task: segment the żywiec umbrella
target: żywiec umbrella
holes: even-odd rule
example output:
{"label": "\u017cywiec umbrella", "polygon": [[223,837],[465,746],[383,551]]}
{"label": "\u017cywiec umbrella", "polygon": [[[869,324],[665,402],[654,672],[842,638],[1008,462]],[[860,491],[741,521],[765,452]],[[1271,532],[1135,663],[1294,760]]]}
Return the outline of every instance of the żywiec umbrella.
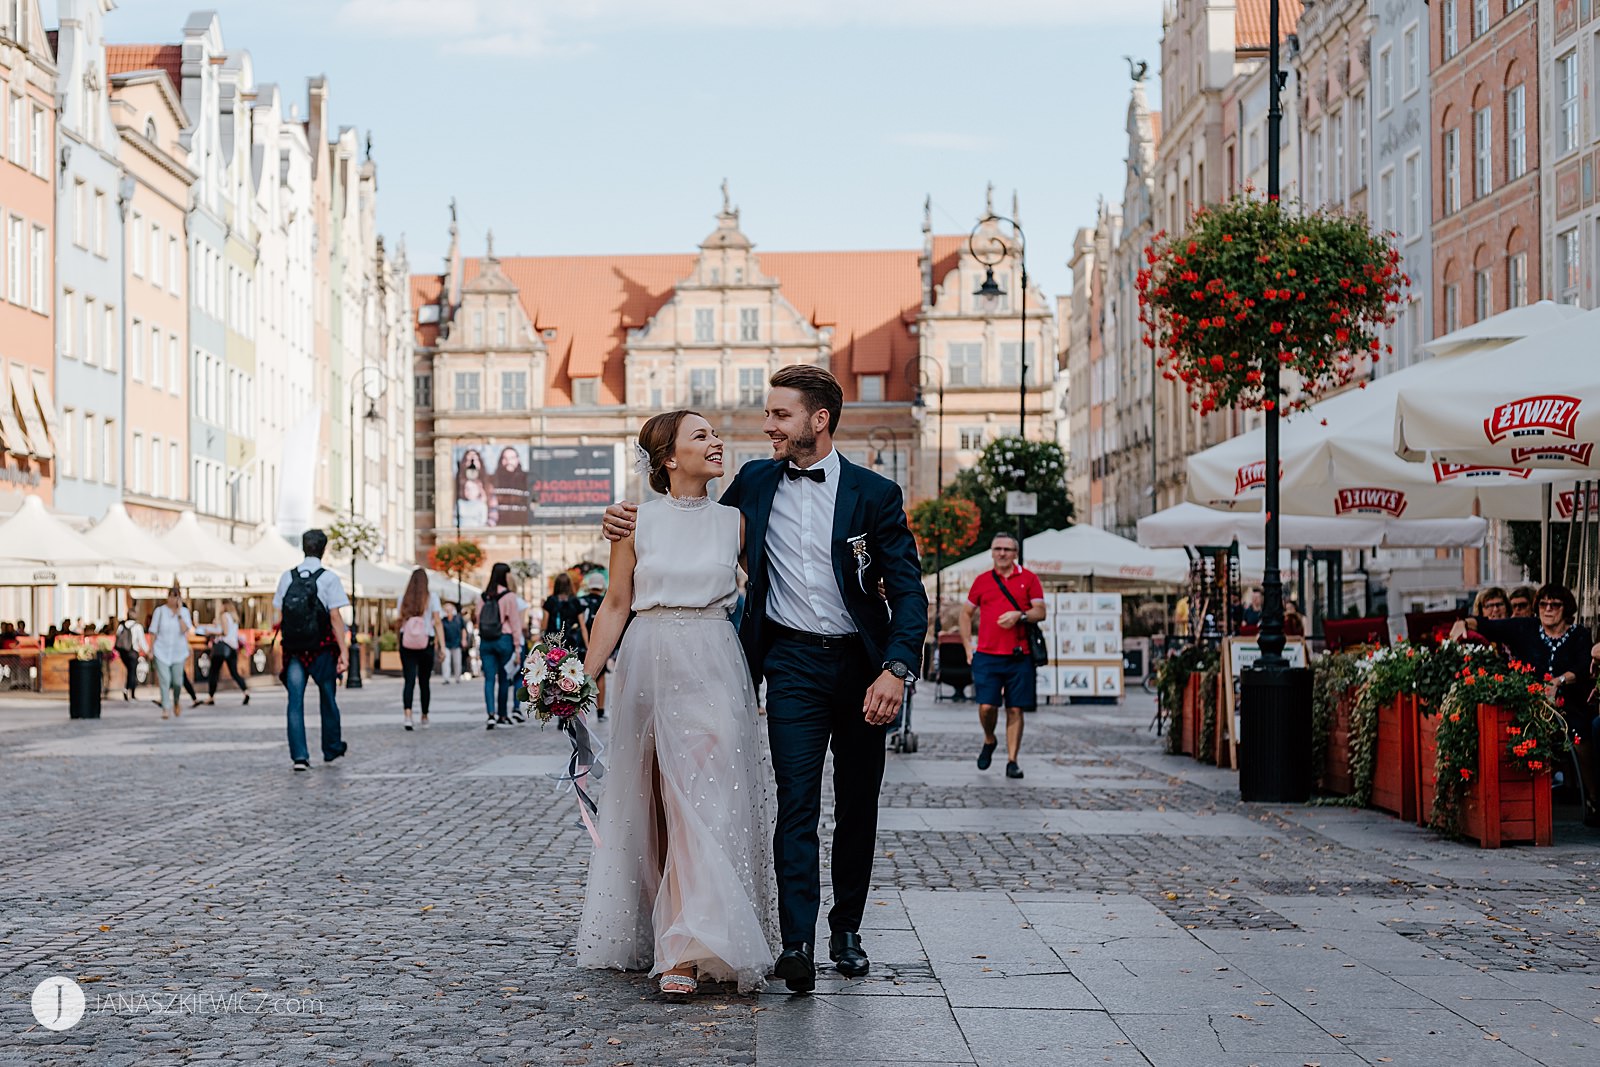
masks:
{"label": "\u017cywiec umbrella", "polygon": [[1393,424],[1393,449],[1408,461],[1459,468],[1554,469],[1573,475],[1591,467],[1600,437],[1600,311],[1580,312],[1554,327],[1498,349],[1451,358],[1452,373],[1441,379],[1403,385],[1397,392]]}

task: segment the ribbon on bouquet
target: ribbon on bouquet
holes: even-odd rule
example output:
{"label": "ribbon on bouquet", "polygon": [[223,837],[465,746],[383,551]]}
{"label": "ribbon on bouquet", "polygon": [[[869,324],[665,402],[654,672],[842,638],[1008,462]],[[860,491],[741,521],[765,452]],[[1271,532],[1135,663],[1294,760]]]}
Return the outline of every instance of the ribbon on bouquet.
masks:
{"label": "ribbon on bouquet", "polygon": [[585,787],[590,776],[597,780],[603,778],[605,768],[600,756],[604,746],[588,727],[583,715],[578,713],[561,721],[560,728],[568,733],[573,748],[566,774],[556,776],[558,793],[567,784],[571,785],[578,799],[580,815],[593,842],[597,847],[601,843],[593,818],[598,813],[597,804]]}

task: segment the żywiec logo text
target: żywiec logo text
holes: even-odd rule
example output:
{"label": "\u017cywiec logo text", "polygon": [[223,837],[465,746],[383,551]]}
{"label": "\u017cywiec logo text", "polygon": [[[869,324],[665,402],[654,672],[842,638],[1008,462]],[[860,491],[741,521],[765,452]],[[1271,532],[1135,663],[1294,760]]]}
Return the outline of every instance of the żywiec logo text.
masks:
{"label": "\u017cywiec logo text", "polygon": [[1563,460],[1589,467],[1595,445],[1591,442],[1585,442],[1566,445],[1553,444],[1514,448],[1511,451],[1512,463],[1519,464],[1534,460],[1548,461],[1553,460]]}
{"label": "\u017cywiec logo text", "polygon": [[1591,486],[1581,497],[1576,490],[1570,489],[1557,493],[1554,501],[1558,516],[1564,519],[1572,518],[1575,511],[1580,509],[1591,517],[1600,514],[1600,491]]}
{"label": "\u017cywiec logo text", "polygon": [[[1264,488],[1266,481],[1266,464],[1265,459],[1240,466],[1236,471],[1236,481],[1235,496],[1239,495],[1250,489]],[[1282,475],[1282,467],[1280,462],[1279,471],[1280,479]]]}
{"label": "\u017cywiec logo text", "polygon": [[1526,480],[1532,473],[1530,469],[1502,466],[1434,462],[1433,469],[1436,482],[1440,484],[1459,478],[1471,479],[1505,475]]}
{"label": "\u017cywiec logo text", "polygon": [[1407,508],[1407,501],[1404,491],[1382,488],[1369,487],[1343,489],[1338,491],[1335,498],[1335,511],[1337,516],[1352,513],[1385,514],[1399,518]]}
{"label": "\u017cywiec logo text", "polygon": [[1575,426],[1581,401],[1577,398],[1561,395],[1545,395],[1525,398],[1498,406],[1483,425],[1489,443],[1498,443],[1508,437],[1540,436],[1546,433],[1569,439],[1575,439]]}

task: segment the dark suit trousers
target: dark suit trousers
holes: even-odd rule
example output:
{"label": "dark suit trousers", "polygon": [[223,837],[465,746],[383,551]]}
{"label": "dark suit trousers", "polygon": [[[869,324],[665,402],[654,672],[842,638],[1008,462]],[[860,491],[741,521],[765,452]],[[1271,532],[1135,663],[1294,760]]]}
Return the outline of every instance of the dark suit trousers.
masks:
{"label": "dark suit trousers", "polygon": [[781,933],[785,946],[813,942],[820,903],[819,846],[822,777],[827,750],[834,752],[835,827],[831,868],[834,898],[828,924],[833,932],[858,932],[870,886],[875,850],[879,792],[885,765],[885,727],[866,724],[862,711],[865,692],[882,671],[857,641],[841,652],[778,637],[765,655],[766,711],[777,787],[778,813],[774,841]]}

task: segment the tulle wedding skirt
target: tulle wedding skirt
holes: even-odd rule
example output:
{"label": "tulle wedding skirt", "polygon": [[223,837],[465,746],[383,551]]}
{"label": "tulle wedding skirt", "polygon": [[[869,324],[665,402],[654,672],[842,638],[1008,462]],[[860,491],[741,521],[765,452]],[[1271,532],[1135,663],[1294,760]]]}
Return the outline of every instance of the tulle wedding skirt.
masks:
{"label": "tulle wedding skirt", "polygon": [[721,608],[653,609],[640,613],[629,626],[609,688],[611,732],[606,772],[598,801],[598,844],[593,854],[577,947],[580,965],[660,972],[675,967],[694,965],[702,979],[737,982],[741,993],[760,988],[778,950],[775,883],[771,851],[774,802],[770,761],[747,665],[735,631]]}

